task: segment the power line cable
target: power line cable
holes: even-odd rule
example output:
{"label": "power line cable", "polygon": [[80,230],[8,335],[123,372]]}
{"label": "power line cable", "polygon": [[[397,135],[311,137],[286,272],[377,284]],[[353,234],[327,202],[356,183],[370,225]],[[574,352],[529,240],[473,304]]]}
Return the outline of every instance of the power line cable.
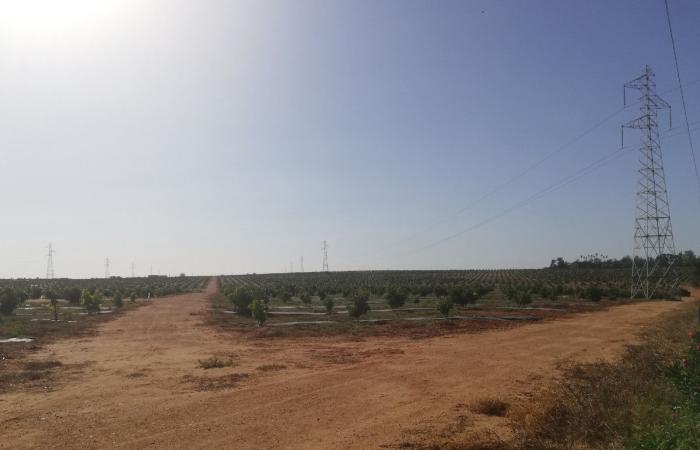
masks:
{"label": "power line cable", "polygon": [[[628,146],[614,153],[604,156],[585,167],[570,175],[565,177],[506,209],[478,223],[460,231],[440,239],[439,240],[404,254],[403,256],[408,256],[429,249],[481,227],[537,200],[551,193],[555,192],[602,167],[626,154],[635,147]],[[679,134],[666,135],[672,129],[666,131],[662,137],[664,139],[676,136]]]}
{"label": "power line cable", "polygon": [[[636,100],[616,110],[595,124],[549,153],[532,164],[525,169],[492,189],[485,194],[458,210],[443,218],[387,246],[385,250],[395,247],[414,238],[430,231],[446,223],[496,194],[542,165],[545,162],[555,156],[582,139],[606,123],[626,109],[636,105],[640,100]],[[672,92],[679,88],[672,88],[662,92],[662,94]],[[699,83],[700,79],[696,79],[686,84],[689,85]]]}
{"label": "power line cable", "polygon": [[[679,136],[683,135],[687,135],[687,131],[688,130],[684,129],[682,131],[671,134],[665,135],[664,138],[670,138]],[[700,127],[694,126],[695,125],[700,124],[700,121],[696,122],[691,122],[691,127],[690,131],[693,132],[700,130]],[[675,130],[678,128],[674,128],[671,130]]]}
{"label": "power line cable", "polygon": [[489,191],[487,193],[446,217],[396,242],[388,247],[393,247],[402,243],[408,241],[441,225],[448,222],[453,218],[463,213],[492,196],[539,167],[548,160],[560,153],[570,146],[579,141],[591,133],[630,106],[630,104],[615,111],[584,131],[538,160],[525,169]]}
{"label": "power line cable", "polygon": [[534,201],[560,189],[566,186],[628,153],[635,147],[627,147],[606,156],[597,160],[573,174],[563,178],[530,196],[525,199],[518,202],[504,210],[476,224],[424,246],[403,255],[406,256],[426,250],[458,237],[470,231],[475,230],[520,208],[525,206]]}
{"label": "power line cable", "polygon": [[[449,216],[424,228],[389,245],[383,250],[387,250],[401,244],[429,231],[445,223],[499,192],[509,185],[526,175],[554,156],[560,153],[568,147],[582,139],[626,109],[636,105],[640,100],[636,100],[616,110],[592,126],[535,162],[524,170],[494,188],[479,198],[453,213]],[[445,241],[444,240],[416,250],[414,252],[420,251]],[[686,83],[686,87],[700,82],[700,78]],[[672,92],[680,88],[671,88],[662,92],[663,94]],[[686,132],[689,127],[686,113]],[[491,219],[493,220],[506,214],[507,212]],[[666,133],[677,128],[675,127],[666,131]],[[667,137],[674,137],[680,134],[675,134]],[[448,240],[458,236],[450,237],[448,236]],[[412,253],[408,253],[403,255],[405,256]],[[460,235],[469,230],[459,234]]]}
{"label": "power line cable", "polygon": [[676,45],[671,20],[668,0],[665,0],[665,7],[667,20],[672,46],[676,72],[684,115],[686,128],[688,136],[689,146],[697,184],[699,197],[698,198],[700,201],[700,172],[698,168],[689,121],[688,116],[685,97],[679,68]]}

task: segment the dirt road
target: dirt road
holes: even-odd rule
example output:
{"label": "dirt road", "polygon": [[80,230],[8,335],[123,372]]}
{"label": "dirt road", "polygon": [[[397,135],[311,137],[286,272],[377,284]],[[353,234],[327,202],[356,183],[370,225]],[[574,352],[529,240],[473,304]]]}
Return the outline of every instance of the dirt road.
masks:
{"label": "dirt road", "polygon": [[[0,395],[0,448],[338,448],[374,448],[407,443],[472,439],[489,429],[506,434],[505,419],[470,413],[468,405],[483,398],[500,398],[512,403],[526,402],[535,387],[555,376],[557,363],[564,359],[588,360],[616,357],[638,332],[665,312],[682,305],[673,301],[626,305],[555,321],[480,334],[465,334],[419,340],[376,337],[362,341],[303,339],[246,339],[217,331],[202,324],[208,292],[160,299],[101,326],[97,337],[62,341],[47,347],[39,357],[62,361],[61,379],[42,392],[24,391]],[[198,367],[198,360],[215,355],[235,362],[231,367],[205,370]],[[207,292],[216,290],[212,282]]]}

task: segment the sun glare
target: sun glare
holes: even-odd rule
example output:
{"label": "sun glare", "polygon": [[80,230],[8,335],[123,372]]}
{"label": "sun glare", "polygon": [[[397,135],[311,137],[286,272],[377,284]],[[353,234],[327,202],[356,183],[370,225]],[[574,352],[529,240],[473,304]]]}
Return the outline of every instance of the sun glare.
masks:
{"label": "sun glare", "polygon": [[11,39],[26,40],[44,40],[85,34],[98,29],[107,24],[127,6],[132,1],[126,0],[0,0],[0,32]]}

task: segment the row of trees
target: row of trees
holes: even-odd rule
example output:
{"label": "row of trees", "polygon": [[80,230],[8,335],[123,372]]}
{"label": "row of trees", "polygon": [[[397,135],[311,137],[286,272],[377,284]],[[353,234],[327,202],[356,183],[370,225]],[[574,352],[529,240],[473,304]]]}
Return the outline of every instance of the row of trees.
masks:
{"label": "row of trees", "polygon": [[[465,305],[472,304],[497,287],[491,284],[429,283],[408,285],[391,284],[354,288],[347,287],[335,288],[327,286],[322,289],[310,283],[302,287],[294,283],[275,283],[267,285],[240,285],[228,283],[221,289],[231,302],[236,313],[247,316],[253,316],[259,324],[265,323],[270,301],[276,297],[286,303],[294,297],[298,298],[305,304],[311,304],[313,295],[317,296],[328,313],[332,312],[335,306],[335,300],[330,296],[341,294],[347,301],[347,311],[353,317],[361,317],[370,311],[369,299],[371,295],[384,297],[391,308],[401,308],[413,294],[417,299],[422,296],[434,295],[438,299],[437,307],[441,314],[447,316],[454,305]],[[563,296],[599,301],[605,298],[609,299],[626,298],[629,294],[629,279],[615,281],[611,278],[606,281],[581,281],[573,283],[547,281],[540,279],[525,283],[503,283],[498,286],[507,299],[519,305],[528,305],[537,297],[548,300],[554,301]],[[561,258],[552,261],[552,268],[568,268],[599,264],[602,259],[596,254],[573,263],[568,263]],[[687,261],[694,261],[694,277],[700,285],[700,261],[691,250],[679,255]],[[622,260],[607,260],[614,264],[629,264],[624,257]],[[671,293],[658,293],[663,298]]]}
{"label": "row of trees", "polygon": [[[573,262],[567,262],[564,258],[560,257],[551,260],[549,268],[556,269],[624,269],[631,268],[633,264],[633,258],[629,256],[625,256],[619,259],[610,258],[606,255],[596,254],[583,255]],[[678,253],[675,257],[675,265],[683,267],[692,267],[699,263],[700,260],[692,250],[689,250]],[[639,265],[644,263],[643,258],[637,257],[635,259]]]}
{"label": "row of trees", "polygon": [[[444,297],[453,286],[473,286],[475,290],[481,287],[487,290],[492,290],[499,286],[511,284],[528,285],[535,289],[539,286],[547,286],[553,289],[558,285],[580,290],[592,285],[616,285],[627,293],[631,281],[629,268],[596,268],[569,263],[561,259],[554,261],[553,267],[570,268],[570,270],[550,269],[536,269],[485,271],[388,271],[366,272],[309,273],[224,276],[220,278],[222,287],[234,288],[243,286],[262,291],[263,295],[288,301],[294,296],[303,300],[316,295],[342,296],[347,297],[358,289],[366,289],[375,298],[389,294],[393,297],[395,288],[405,291],[410,299],[429,296]],[[678,266],[682,282],[689,281],[693,266]],[[588,261],[583,264],[597,264],[594,262]]]}
{"label": "row of trees", "polygon": [[[273,298],[278,298],[285,303],[289,301],[295,296],[305,304],[310,304],[313,294],[317,295],[322,303],[328,304],[329,294],[323,290],[313,292],[303,291],[296,293],[294,289],[284,290],[277,292],[273,289],[255,288],[244,286],[234,287],[228,286],[223,289],[224,294],[231,298],[235,292],[247,292],[253,297],[269,300]],[[450,297],[455,303],[463,305],[476,302],[482,296],[494,289],[494,286],[472,285],[455,285],[437,285],[430,289],[421,290],[416,297],[427,296],[431,294],[437,297]],[[404,305],[411,295],[415,295],[411,290],[403,286],[390,285],[386,289],[376,290],[364,288],[343,290],[340,294],[345,298],[350,298],[359,291],[364,291],[368,296],[381,292],[391,308],[398,308]],[[334,291],[331,295],[338,295]]]}
{"label": "row of trees", "polygon": [[[265,323],[270,301],[273,297],[270,292],[263,289],[257,289],[244,286],[235,288],[227,287],[223,291],[231,303],[235,313],[240,315],[253,317],[260,326]],[[447,314],[454,304],[463,305],[474,303],[491,289],[481,286],[473,286],[455,285],[442,289],[437,289],[436,293],[442,306],[438,308],[443,314]],[[345,294],[344,298],[348,301],[347,310],[351,317],[358,318],[368,313],[371,309],[369,304],[370,290],[361,288]],[[384,296],[390,308],[399,308],[403,306],[409,297],[409,291],[401,287],[391,286],[386,289]],[[321,290],[318,295],[327,312],[332,313],[336,302]],[[311,296],[305,292],[299,296],[303,303],[311,303]],[[289,291],[284,291],[281,299],[285,301],[292,297]]]}
{"label": "row of trees", "polygon": [[[240,315],[252,317],[261,327],[267,321],[267,312],[269,308],[269,297],[262,298],[256,297],[256,292],[246,287],[240,287],[235,289],[226,291],[226,295],[230,301],[236,313]],[[360,289],[348,296],[349,303],[347,307],[349,314],[353,317],[360,317],[366,314],[370,310],[369,299],[369,293],[365,290]],[[332,312],[334,305],[334,300],[325,296],[322,301],[328,313]]]}
{"label": "row of trees", "polygon": [[492,285],[468,285],[456,284],[437,284],[430,286],[426,285],[412,289],[408,286],[396,285],[334,289],[320,289],[316,288],[302,289],[292,284],[276,288],[270,287],[257,287],[242,285],[226,285],[222,289],[225,295],[230,296],[238,289],[243,288],[255,298],[268,299],[277,298],[286,304],[294,297],[298,298],[305,304],[310,304],[314,295],[318,296],[323,304],[330,295],[340,295],[345,298],[349,298],[359,290],[365,291],[368,295],[377,296],[386,298],[390,307],[395,308],[403,306],[410,297],[418,298],[432,295],[436,297],[453,296],[456,303],[463,304],[472,303],[496,287]]}
{"label": "row of trees", "polygon": [[[198,276],[194,281],[188,278],[184,281],[179,279],[161,283],[145,283],[141,285],[115,284],[113,279],[105,281],[109,287],[102,289],[90,281],[90,284],[82,288],[78,286],[88,284],[80,282],[75,285],[67,284],[62,280],[58,280],[54,283],[44,285],[23,283],[22,280],[17,280],[0,287],[0,314],[9,315],[22,303],[26,300],[44,298],[49,300],[54,312],[54,318],[57,318],[58,299],[64,299],[72,305],[91,305],[92,301],[86,301],[89,297],[104,298],[112,298],[114,306],[119,307],[123,306],[123,299],[127,297],[133,302],[137,298],[158,297],[181,293],[187,290],[202,287]],[[125,288],[132,288],[126,291]]]}
{"label": "row of trees", "polygon": [[[73,304],[83,306],[89,314],[99,313],[100,307],[104,301],[105,295],[98,289],[85,289],[77,291],[77,295],[71,290],[68,300]],[[27,300],[31,298],[29,293],[23,290],[10,287],[5,287],[0,290],[0,314],[7,316],[12,315],[17,307]],[[62,296],[66,296],[65,292],[60,295],[58,290],[48,288],[43,290],[42,296],[49,300],[53,312],[54,320],[58,321],[58,299]],[[124,295],[120,292],[115,292],[112,298],[112,303],[115,307],[119,308],[123,306],[123,301]],[[129,298],[132,303],[137,299],[136,293],[130,293]]]}
{"label": "row of trees", "polygon": [[563,296],[598,301],[604,298],[615,299],[629,297],[629,285],[625,283],[591,283],[586,285],[576,286],[561,284],[548,285],[541,283],[535,283],[533,284],[508,284],[501,286],[501,290],[508,299],[520,305],[528,304],[532,302],[533,297],[537,296],[546,300],[554,301]]}
{"label": "row of trees", "polygon": [[99,289],[105,297],[113,297],[120,292],[122,296],[133,293],[138,297],[157,297],[199,290],[205,287],[209,277],[163,277],[129,278],[112,277],[108,279],[54,279],[50,280],[32,279],[22,279],[0,280],[0,288],[10,287],[24,292],[29,299],[49,298],[49,294],[55,294],[60,299],[65,299],[73,304],[78,304],[83,290],[87,289],[92,293]]}

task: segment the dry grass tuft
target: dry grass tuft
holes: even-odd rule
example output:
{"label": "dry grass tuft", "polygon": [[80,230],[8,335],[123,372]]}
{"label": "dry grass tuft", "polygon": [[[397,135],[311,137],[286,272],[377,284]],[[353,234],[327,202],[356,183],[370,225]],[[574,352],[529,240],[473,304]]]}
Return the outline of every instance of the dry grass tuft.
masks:
{"label": "dry grass tuft", "polygon": [[476,413],[491,416],[504,417],[508,411],[509,407],[509,404],[503,401],[496,399],[482,399],[470,406],[470,410]]}
{"label": "dry grass tuft", "polygon": [[7,392],[21,388],[25,388],[29,389],[36,388],[48,389],[48,382],[53,380],[55,376],[54,370],[63,366],[62,362],[55,360],[45,360],[41,361],[30,361],[22,363],[16,362],[7,368],[0,365],[0,392]]}
{"label": "dry grass tuft", "polygon": [[221,368],[234,366],[235,362],[231,359],[224,359],[214,356],[203,360],[198,360],[198,364],[200,368],[206,369]]}
{"label": "dry grass tuft", "polygon": [[273,364],[267,364],[259,366],[255,369],[257,370],[265,372],[272,371],[277,371],[281,370],[286,369],[287,366],[283,364],[279,364],[275,363]]}
{"label": "dry grass tuft", "polygon": [[133,378],[131,379],[137,378],[141,378],[147,376],[145,375],[147,374],[142,371],[135,371],[137,372],[132,372],[126,375],[127,378]]}
{"label": "dry grass tuft", "polygon": [[46,360],[42,361],[30,361],[24,363],[24,369],[27,371],[40,371],[49,370],[64,365],[60,361],[54,360]]}
{"label": "dry grass tuft", "polygon": [[213,378],[187,376],[183,377],[183,381],[194,386],[195,390],[202,392],[211,391],[215,391],[234,388],[238,386],[239,383],[250,376],[246,373],[235,373]]}

